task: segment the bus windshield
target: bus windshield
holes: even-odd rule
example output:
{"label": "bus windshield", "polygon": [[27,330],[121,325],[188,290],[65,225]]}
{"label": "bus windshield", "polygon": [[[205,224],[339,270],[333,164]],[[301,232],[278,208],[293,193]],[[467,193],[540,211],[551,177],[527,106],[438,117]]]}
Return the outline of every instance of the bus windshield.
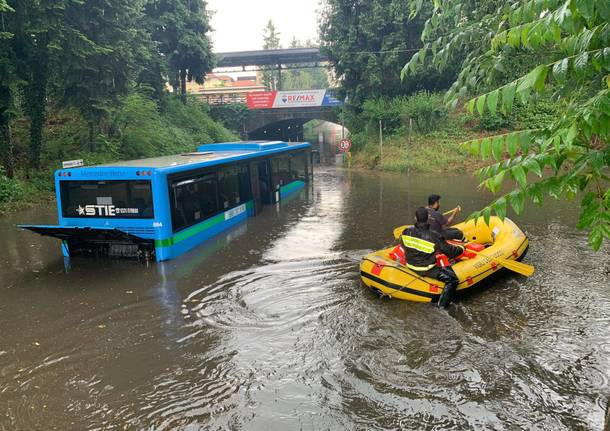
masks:
{"label": "bus windshield", "polygon": [[62,215],[66,217],[99,218],[154,218],[152,198],[151,182],[146,180],[135,180],[129,181],[113,180],[105,181],[60,181],[60,190],[62,209]]}

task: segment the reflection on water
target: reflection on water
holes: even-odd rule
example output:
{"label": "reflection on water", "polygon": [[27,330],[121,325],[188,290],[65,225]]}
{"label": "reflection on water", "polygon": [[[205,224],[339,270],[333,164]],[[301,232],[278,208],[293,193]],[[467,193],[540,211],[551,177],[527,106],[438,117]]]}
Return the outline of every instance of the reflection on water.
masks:
{"label": "reflection on water", "polygon": [[490,197],[477,193],[476,183],[467,177],[437,178],[324,170],[318,171],[314,186],[279,208],[267,206],[263,213],[174,261],[147,266],[127,261],[75,259],[66,273],[57,242],[15,230],[16,222],[54,222],[52,208],[35,208],[0,220],[0,230],[6,242],[0,260],[0,407],[0,429],[18,429],[258,429],[600,429],[610,385],[610,303],[608,247],[596,254],[587,249],[585,236],[573,228],[578,208],[553,202],[515,219],[530,237],[531,246],[526,260],[538,268],[530,280],[506,273],[489,288],[460,300],[445,312],[427,305],[380,299],[359,285],[358,262],[363,254],[391,243],[391,228],[409,221],[415,208],[432,192],[441,193],[446,209],[461,204],[466,213],[482,206]]}

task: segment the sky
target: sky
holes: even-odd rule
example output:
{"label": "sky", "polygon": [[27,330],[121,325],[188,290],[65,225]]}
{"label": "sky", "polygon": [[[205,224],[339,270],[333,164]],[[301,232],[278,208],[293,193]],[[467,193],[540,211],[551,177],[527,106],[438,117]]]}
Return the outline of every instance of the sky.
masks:
{"label": "sky", "polygon": [[317,39],[317,30],[318,24],[316,14],[319,4],[319,0],[207,0],[209,10],[213,12],[211,22],[213,28],[212,39],[214,52],[226,52],[262,49],[263,39],[263,30],[270,18],[280,33],[280,42],[283,47],[288,47],[293,36],[302,41],[308,39]]}

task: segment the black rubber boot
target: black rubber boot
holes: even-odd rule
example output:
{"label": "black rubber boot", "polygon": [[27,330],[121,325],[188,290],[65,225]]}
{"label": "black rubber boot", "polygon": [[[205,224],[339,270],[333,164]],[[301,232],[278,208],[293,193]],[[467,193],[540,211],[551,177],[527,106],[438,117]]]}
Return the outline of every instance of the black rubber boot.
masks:
{"label": "black rubber boot", "polygon": [[450,267],[446,268],[442,268],[438,276],[439,280],[444,282],[445,286],[441,295],[437,303],[438,307],[446,308],[454,297],[459,281],[456,274],[454,272]]}

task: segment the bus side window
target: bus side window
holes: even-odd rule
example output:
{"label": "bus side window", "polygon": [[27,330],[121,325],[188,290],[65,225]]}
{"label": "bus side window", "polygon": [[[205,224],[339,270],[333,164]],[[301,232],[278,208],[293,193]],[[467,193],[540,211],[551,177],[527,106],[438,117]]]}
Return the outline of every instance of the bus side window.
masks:
{"label": "bus side window", "polygon": [[307,181],[307,158],[304,152],[293,155],[290,161],[291,175],[292,179],[295,180]]}
{"label": "bus side window", "polygon": [[178,227],[185,227],[191,225],[197,218],[197,212],[199,212],[198,206],[194,198],[194,184],[186,184],[176,187],[177,198],[176,201],[177,205],[176,212],[178,216]]}
{"label": "bus side window", "polygon": [[221,209],[225,210],[234,207],[242,202],[240,191],[239,176],[239,167],[234,166],[224,168],[219,171],[219,188],[221,205]]}
{"label": "bus side window", "polygon": [[249,170],[247,165],[240,165],[238,168],[239,190],[240,201],[244,202],[248,201],[252,199],[252,194],[250,182],[251,181],[250,174]]}
{"label": "bus side window", "polygon": [[173,230],[177,230],[181,226],[185,225],[186,223],[184,215],[179,204],[179,200],[181,199],[181,194],[182,190],[174,185],[172,185],[171,192],[171,203],[170,207],[172,216],[172,220]]}
{"label": "bus side window", "polygon": [[214,174],[205,174],[197,177],[178,181],[172,185],[173,196],[172,203],[172,218],[174,231],[176,231],[200,222],[218,212],[218,205],[217,182]]}
{"label": "bus side window", "polygon": [[290,170],[290,162],[287,156],[281,156],[271,159],[271,169],[272,173],[273,185],[274,189],[281,186],[285,185],[292,181]]}
{"label": "bus side window", "polygon": [[280,175],[283,181],[283,185],[287,184],[292,181],[290,170],[290,161],[288,157],[284,156],[280,158]]}
{"label": "bus side window", "polygon": [[200,186],[200,190],[198,195],[203,217],[206,218],[217,213],[220,209],[218,203],[218,192],[217,181],[214,174],[209,174],[204,177],[199,184]]}
{"label": "bus side window", "polygon": [[250,174],[247,164],[242,164],[223,168],[218,171],[218,189],[220,205],[220,210],[226,210],[239,205],[252,199],[252,195],[250,181]]}

